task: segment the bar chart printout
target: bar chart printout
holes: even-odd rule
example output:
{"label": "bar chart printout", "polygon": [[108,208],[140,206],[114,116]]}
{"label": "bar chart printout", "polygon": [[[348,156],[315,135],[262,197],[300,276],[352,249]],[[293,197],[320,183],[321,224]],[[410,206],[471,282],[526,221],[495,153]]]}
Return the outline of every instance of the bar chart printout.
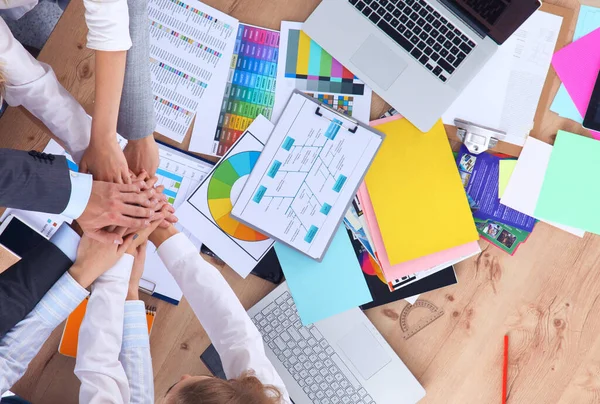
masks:
{"label": "bar chart printout", "polygon": [[202,126],[212,123],[216,126],[219,112],[219,105],[215,105],[215,99],[221,97],[225,89],[225,84],[237,31],[238,21],[196,0],[150,0],[149,5],[150,45],[150,68],[158,132],[178,142],[182,142],[195,116],[199,114],[198,120]]}

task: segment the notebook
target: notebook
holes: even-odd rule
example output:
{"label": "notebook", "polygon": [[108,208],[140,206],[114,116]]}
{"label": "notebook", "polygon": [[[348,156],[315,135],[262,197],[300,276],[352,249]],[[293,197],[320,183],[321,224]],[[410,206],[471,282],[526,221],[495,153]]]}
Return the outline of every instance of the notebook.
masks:
{"label": "notebook", "polygon": [[[86,298],[67,318],[59,346],[58,351],[63,355],[75,358],[77,353],[79,331],[86,311],[89,298]],[[152,306],[146,306],[146,317],[148,325],[148,332],[150,336],[156,314],[156,308]]]}

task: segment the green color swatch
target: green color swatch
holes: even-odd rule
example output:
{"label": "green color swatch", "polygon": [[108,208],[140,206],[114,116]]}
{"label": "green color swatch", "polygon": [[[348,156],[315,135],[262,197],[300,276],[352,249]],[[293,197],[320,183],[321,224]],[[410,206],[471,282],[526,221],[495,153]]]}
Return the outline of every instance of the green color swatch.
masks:
{"label": "green color swatch", "polygon": [[559,131],[557,136],[535,212],[535,217],[545,220],[585,230],[600,235],[600,214],[599,210],[600,192],[598,177],[600,173],[600,141],[563,131]]}

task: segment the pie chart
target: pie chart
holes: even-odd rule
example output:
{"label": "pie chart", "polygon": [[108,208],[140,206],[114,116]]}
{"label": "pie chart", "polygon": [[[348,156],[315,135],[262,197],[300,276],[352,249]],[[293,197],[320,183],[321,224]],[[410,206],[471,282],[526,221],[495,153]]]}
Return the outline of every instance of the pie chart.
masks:
{"label": "pie chart", "polygon": [[208,189],[208,204],[211,215],[218,226],[226,233],[235,239],[251,242],[263,241],[269,238],[234,219],[230,215],[233,207],[232,200],[232,194],[236,199],[261,154],[257,151],[246,151],[228,157],[217,166],[209,182]]}

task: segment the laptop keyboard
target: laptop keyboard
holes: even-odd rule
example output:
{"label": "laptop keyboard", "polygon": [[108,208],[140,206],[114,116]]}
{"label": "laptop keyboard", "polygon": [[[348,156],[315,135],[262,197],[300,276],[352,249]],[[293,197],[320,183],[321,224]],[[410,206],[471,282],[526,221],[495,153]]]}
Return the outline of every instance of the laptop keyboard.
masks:
{"label": "laptop keyboard", "polygon": [[254,316],[252,320],[261,333],[265,342],[304,391],[313,402],[323,404],[347,404],[351,403],[368,404],[374,404],[375,402],[354,376],[317,328],[312,325],[307,327],[303,326],[298,316],[294,302],[289,292],[285,291],[263,310]]}
{"label": "laptop keyboard", "polygon": [[450,22],[428,3],[423,0],[348,0],[353,6],[416,59],[441,81],[445,83],[460,65],[477,45],[459,29]]}

